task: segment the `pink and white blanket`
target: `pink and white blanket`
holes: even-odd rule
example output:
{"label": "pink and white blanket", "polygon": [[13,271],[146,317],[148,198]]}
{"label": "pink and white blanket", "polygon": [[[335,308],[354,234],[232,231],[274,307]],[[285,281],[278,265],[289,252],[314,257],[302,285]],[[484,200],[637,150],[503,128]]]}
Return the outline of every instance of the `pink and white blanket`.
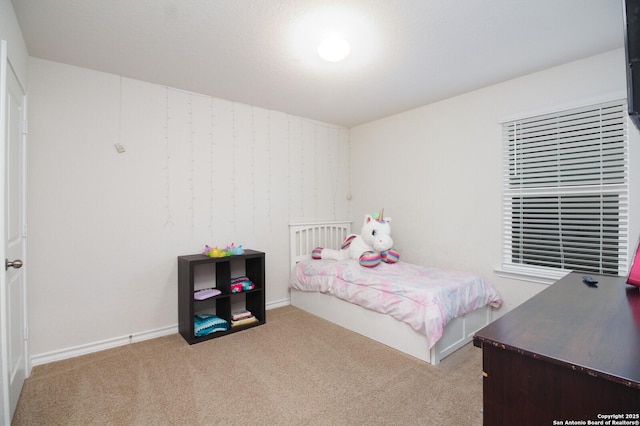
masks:
{"label": "pink and white blanket", "polygon": [[311,260],[298,263],[292,270],[289,287],[303,291],[329,293],[339,298],[377,312],[390,315],[394,318],[408,324],[417,331],[426,335],[430,349],[439,340],[446,325],[455,318],[487,305],[500,308],[502,299],[494,288],[481,277],[470,273],[425,267],[400,261],[395,264],[382,263],[374,268],[361,267],[357,260],[350,259],[342,261],[324,260]]}

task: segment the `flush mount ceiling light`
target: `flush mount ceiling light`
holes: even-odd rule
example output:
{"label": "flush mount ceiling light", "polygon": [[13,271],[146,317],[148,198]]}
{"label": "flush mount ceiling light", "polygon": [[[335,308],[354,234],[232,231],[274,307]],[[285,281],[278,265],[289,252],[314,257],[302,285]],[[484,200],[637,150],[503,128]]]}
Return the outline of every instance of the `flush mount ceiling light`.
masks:
{"label": "flush mount ceiling light", "polygon": [[[308,8],[299,18],[291,20],[291,24],[287,33],[287,40],[292,56],[296,63],[313,72],[346,72],[359,69],[371,63],[379,50],[378,36],[370,19],[363,11],[350,6],[332,4],[336,2],[320,2],[332,5],[315,8]],[[339,63],[341,66],[333,66]]]}
{"label": "flush mount ceiling light", "polygon": [[346,58],[350,52],[350,45],[343,37],[338,34],[333,33],[326,36],[321,42],[317,50],[320,57],[329,62],[338,62]]}

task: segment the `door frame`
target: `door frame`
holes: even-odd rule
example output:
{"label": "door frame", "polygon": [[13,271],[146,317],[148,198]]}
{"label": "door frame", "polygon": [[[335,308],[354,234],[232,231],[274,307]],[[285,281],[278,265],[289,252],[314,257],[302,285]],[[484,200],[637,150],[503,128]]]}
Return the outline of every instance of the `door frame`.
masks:
{"label": "door frame", "polygon": [[[7,42],[4,40],[0,40],[0,242],[0,259],[6,259],[6,253],[4,241],[6,237],[5,232],[5,181],[6,119],[7,85],[7,70],[8,66],[7,47]],[[7,343],[7,313],[2,302],[0,302],[0,405],[3,424],[11,424],[10,402],[9,377]],[[0,290],[3,294],[6,287],[6,273],[0,273]]]}

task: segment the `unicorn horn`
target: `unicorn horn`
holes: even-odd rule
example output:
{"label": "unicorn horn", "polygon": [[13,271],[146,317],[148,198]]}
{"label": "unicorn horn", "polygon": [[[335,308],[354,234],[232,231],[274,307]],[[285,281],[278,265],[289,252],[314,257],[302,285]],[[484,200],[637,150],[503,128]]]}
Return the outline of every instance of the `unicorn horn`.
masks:
{"label": "unicorn horn", "polygon": [[378,220],[380,221],[384,221],[384,217],[383,216],[384,212],[384,208],[382,208],[380,212]]}

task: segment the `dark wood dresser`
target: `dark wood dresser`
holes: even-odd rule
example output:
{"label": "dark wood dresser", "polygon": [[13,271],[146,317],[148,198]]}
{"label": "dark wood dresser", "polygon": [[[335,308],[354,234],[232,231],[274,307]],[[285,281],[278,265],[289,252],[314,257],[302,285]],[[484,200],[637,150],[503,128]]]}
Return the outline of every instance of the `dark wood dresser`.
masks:
{"label": "dark wood dresser", "polygon": [[640,424],[640,289],[626,284],[626,278],[592,275],[598,282],[597,287],[584,284],[580,273],[571,273],[476,333],[473,340],[475,346],[483,348],[483,413],[485,425],[501,425],[606,424],[607,420],[626,421],[612,424]]}

